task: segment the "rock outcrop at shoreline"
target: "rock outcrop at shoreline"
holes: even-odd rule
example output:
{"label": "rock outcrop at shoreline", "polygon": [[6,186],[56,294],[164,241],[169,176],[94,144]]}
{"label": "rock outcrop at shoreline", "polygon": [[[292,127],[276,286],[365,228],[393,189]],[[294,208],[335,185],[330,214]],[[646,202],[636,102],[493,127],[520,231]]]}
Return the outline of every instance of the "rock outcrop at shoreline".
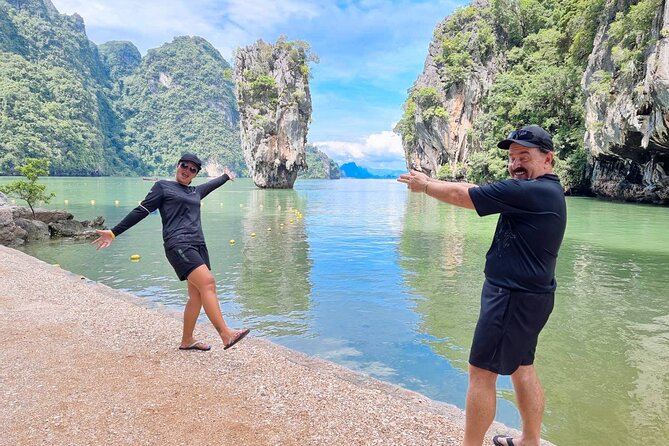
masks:
{"label": "rock outcrop at shoreline", "polygon": [[592,191],[597,195],[621,200],[669,203],[669,1],[655,11],[648,37],[649,41],[641,63],[632,60],[619,67],[621,55],[616,53],[616,46],[611,46],[612,23],[636,1],[609,2],[605,14],[605,19],[599,29],[582,82],[585,98],[585,145],[592,158]]}
{"label": "rock outcrop at shoreline", "polygon": [[25,243],[44,241],[53,238],[68,238],[87,239],[96,236],[95,230],[104,228],[104,218],[100,216],[91,221],[76,221],[71,213],[60,210],[51,210],[36,208],[34,216],[28,207],[9,205],[4,194],[0,193],[0,244],[11,247],[21,246]]}
{"label": "rock outcrop at shoreline", "polygon": [[262,188],[292,188],[299,170],[306,168],[305,149],[308,127],[312,110],[309,86],[309,62],[316,60],[305,41],[289,42],[281,38],[273,45],[259,40],[256,44],[238,49],[236,53],[234,78],[240,115],[241,141],[244,158],[255,185]]}
{"label": "rock outcrop at shoreline", "polygon": [[539,124],[552,133],[556,149],[556,170],[567,193],[629,201],[669,204],[669,17],[669,3],[661,0],[626,0],[599,2],[573,2],[568,9],[550,2],[534,2],[473,0],[470,5],[457,10],[438,25],[433,35],[423,71],[409,91],[402,118],[395,129],[401,135],[408,169],[420,170],[434,177],[482,183],[498,180],[506,176],[506,156],[497,150],[497,142],[511,131],[528,124]]}

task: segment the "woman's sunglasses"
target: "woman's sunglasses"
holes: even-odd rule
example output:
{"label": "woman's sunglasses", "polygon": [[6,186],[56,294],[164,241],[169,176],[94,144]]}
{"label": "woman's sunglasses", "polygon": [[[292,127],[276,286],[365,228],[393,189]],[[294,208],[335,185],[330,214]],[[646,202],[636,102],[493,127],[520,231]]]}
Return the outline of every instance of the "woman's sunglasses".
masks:
{"label": "woman's sunglasses", "polygon": [[189,171],[193,174],[194,174],[198,173],[198,169],[194,168],[190,166],[186,163],[185,162],[181,162],[180,164],[179,162],[179,167],[185,170],[187,169]]}

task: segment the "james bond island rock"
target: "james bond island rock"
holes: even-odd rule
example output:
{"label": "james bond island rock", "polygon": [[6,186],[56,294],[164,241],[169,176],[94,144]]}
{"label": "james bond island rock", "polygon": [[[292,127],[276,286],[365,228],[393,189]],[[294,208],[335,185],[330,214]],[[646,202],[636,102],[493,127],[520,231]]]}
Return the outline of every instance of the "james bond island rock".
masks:
{"label": "james bond island rock", "polygon": [[497,32],[502,27],[496,26],[490,14],[488,1],[474,1],[472,5],[457,12],[440,23],[437,27],[430,45],[423,72],[417,79],[409,92],[409,96],[404,105],[404,115],[394,130],[402,136],[408,170],[416,169],[436,178],[440,166],[449,165],[453,168],[466,160],[470,151],[478,149],[477,142],[470,137],[473,124],[481,109],[481,102],[490,88],[496,75],[504,67],[504,59],[499,56],[499,48],[505,38]]}
{"label": "james bond island rock", "polygon": [[299,170],[306,168],[305,149],[308,127],[312,110],[309,86],[309,62],[318,62],[317,57],[311,52],[308,43],[301,41],[289,42],[282,38],[272,45],[259,40],[256,44],[236,50],[234,78],[240,115],[241,145],[250,176],[259,188],[292,188]]}
{"label": "james bond island rock", "polygon": [[599,196],[629,201],[669,204],[669,3],[661,0],[609,1],[605,13],[605,21],[600,25],[582,82],[585,95],[585,145],[592,158],[592,191]]}

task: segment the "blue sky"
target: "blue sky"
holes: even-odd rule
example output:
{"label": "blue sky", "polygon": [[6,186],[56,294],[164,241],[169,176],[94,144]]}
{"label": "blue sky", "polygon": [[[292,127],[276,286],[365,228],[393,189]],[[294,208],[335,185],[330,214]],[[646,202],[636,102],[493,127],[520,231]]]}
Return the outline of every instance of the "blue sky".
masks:
{"label": "blue sky", "polygon": [[135,0],[51,0],[61,13],[71,14],[76,12],[84,18],[88,37],[97,44],[112,40],[128,40],[134,43],[143,54],[181,35],[198,35],[212,43],[231,64],[234,49],[254,43],[259,38],[273,43],[281,34],[292,40],[308,41],[321,62],[312,66],[311,88],[313,113],[307,141],[315,144],[339,163],[353,161],[362,166],[383,169],[405,169],[405,163],[400,138],[391,131],[401,116],[406,93],[422,70],[431,36],[437,24],[458,7],[470,2],[454,0],[416,1],[343,0],[337,1],[276,0]]}

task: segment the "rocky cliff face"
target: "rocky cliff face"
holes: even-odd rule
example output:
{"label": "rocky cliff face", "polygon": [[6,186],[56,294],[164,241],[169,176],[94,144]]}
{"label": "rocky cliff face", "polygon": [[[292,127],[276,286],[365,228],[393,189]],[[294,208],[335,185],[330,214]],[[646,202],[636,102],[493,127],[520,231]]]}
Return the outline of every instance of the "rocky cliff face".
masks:
{"label": "rocky cliff face", "polygon": [[[663,203],[669,203],[669,3],[658,0],[647,2],[648,29],[633,30],[623,19],[631,14],[640,14],[639,10],[631,12],[632,4],[643,3],[624,0],[611,1],[607,3],[606,19],[599,29],[588,65],[583,77],[582,84],[586,97],[585,105],[586,125],[585,144],[592,158],[592,191],[598,195],[621,200]],[[636,57],[620,53],[620,44],[626,44],[628,51],[637,51]],[[623,31],[623,39],[635,32],[635,43],[626,43],[619,35]]]}
{"label": "rocky cliff face", "polygon": [[[244,163],[240,148],[238,129],[239,117],[236,105],[230,65],[210,43],[201,37],[180,36],[158,48],[149,50],[133,74],[119,80],[123,85],[121,103],[125,120],[126,149],[149,167],[148,173],[162,175],[171,174],[182,152],[195,152],[205,163],[206,174],[212,175],[208,168],[215,169],[215,165],[227,165],[235,171],[243,173]],[[125,53],[132,57],[132,48],[126,48]]]}
{"label": "rocky cliff face", "polygon": [[[504,60],[498,54],[496,49],[503,38],[497,35],[493,27],[484,15],[477,13],[488,7],[488,1],[474,1],[467,13],[454,14],[439,24],[430,45],[423,72],[415,81],[406,104],[404,117],[396,129],[402,136],[408,168],[422,171],[435,178],[439,165],[448,164],[452,167],[466,160],[470,151],[477,149],[475,141],[468,137],[481,107],[481,102],[487,93],[497,74],[504,67]],[[447,68],[445,62],[456,63],[458,69]]]}
{"label": "rocky cliff face", "polygon": [[254,45],[238,49],[236,53],[234,78],[240,115],[241,141],[245,161],[255,185],[262,188],[292,188],[299,170],[305,168],[305,145],[312,108],[308,82],[309,70],[308,62],[314,60],[305,42],[287,42],[280,38],[274,46],[260,40]]}

